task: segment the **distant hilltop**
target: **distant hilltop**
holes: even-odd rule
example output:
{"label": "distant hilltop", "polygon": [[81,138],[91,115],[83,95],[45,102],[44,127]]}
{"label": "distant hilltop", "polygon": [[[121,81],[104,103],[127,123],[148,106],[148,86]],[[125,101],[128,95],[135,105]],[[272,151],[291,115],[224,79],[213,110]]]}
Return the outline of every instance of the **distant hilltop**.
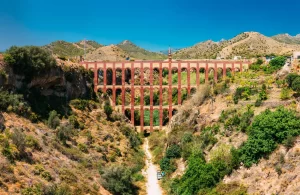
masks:
{"label": "distant hilltop", "polygon": [[[223,40],[216,42],[209,40],[198,43],[193,46],[181,49],[172,49],[173,54],[173,58],[178,59],[231,59],[235,56],[239,56],[242,58],[248,58],[271,55],[290,55],[295,51],[300,51],[300,34],[293,36],[286,34],[280,34],[275,36],[269,37],[266,36],[257,32],[244,32],[228,40],[221,39]],[[87,41],[83,40],[75,43],[72,43],[61,40],[62,41],[56,41],[42,47],[52,52],[57,58],[79,58],[79,56],[85,56],[87,61],[116,61],[129,59],[134,60],[159,60],[167,58],[168,51],[152,52],[140,47],[128,40],[125,40],[116,45],[110,45],[106,46],[91,40]]]}

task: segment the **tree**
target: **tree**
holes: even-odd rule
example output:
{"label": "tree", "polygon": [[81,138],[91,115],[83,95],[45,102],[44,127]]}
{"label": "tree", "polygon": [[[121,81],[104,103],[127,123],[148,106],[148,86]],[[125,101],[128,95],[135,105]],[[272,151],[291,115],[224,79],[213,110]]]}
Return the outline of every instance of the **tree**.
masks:
{"label": "tree", "polygon": [[283,65],[284,67],[285,61],[286,63],[286,58],[282,56],[277,56],[279,57],[276,57],[270,61],[270,65],[271,67],[275,67],[276,69],[280,69]]}
{"label": "tree", "polygon": [[29,79],[36,74],[41,71],[44,71],[52,67],[56,66],[56,62],[49,52],[39,47],[35,46],[29,46],[21,47],[13,46],[7,50],[4,56],[4,60],[8,66],[13,68],[14,73],[25,75],[25,78]]}
{"label": "tree", "polygon": [[108,101],[105,102],[104,110],[105,114],[106,114],[108,119],[110,119],[111,113],[112,115],[113,110]]}
{"label": "tree", "polygon": [[127,195],[137,194],[137,189],[135,185],[134,187],[132,176],[132,171],[128,168],[121,165],[111,165],[103,170],[103,173],[101,174],[102,178],[102,185],[107,189],[113,194],[120,195],[120,194]]}
{"label": "tree", "polygon": [[299,75],[295,73],[290,73],[292,74],[288,74],[286,78],[286,79],[288,86],[288,87],[292,87],[292,84],[295,79],[299,77],[300,77]]}
{"label": "tree", "polygon": [[300,93],[300,77],[299,77],[295,78],[295,79],[292,84],[292,88],[295,92]]}
{"label": "tree", "polygon": [[53,129],[56,129],[60,124],[60,120],[56,111],[54,110],[50,112],[49,115],[48,122],[48,126]]}

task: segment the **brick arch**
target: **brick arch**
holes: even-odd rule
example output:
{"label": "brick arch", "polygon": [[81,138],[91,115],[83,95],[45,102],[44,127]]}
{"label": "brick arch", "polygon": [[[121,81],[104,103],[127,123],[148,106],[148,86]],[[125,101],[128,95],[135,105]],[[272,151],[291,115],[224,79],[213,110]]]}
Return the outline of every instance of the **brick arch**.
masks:
{"label": "brick arch", "polygon": [[[170,61],[147,61],[130,62],[126,61],[122,62],[82,62],[81,64],[87,69],[92,68],[94,75],[94,92],[101,91],[109,94],[113,105],[118,111],[122,105],[122,113],[125,113],[133,125],[141,126],[141,130],[143,130],[144,122],[144,110],[150,110],[149,118],[151,118],[150,130],[153,130],[153,122],[157,125],[157,121],[153,121],[153,116],[157,114],[157,109],[159,112],[159,122],[160,126],[165,125],[167,118],[171,118],[174,113],[172,112],[177,108],[175,104],[181,104],[184,95],[189,97],[203,81],[208,81],[209,71],[213,70],[213,75],[211,80],[220,80],[220,75],[217,68],[223,68],[223,77],[227,76],[225,67],[230,67],[233,74],[236,66],[241,72],[244,67],[249,66],[250,62],[244,61],[218,61],[214,60],[182,61],[177,61],[177,62],[169,60]],[[150,105],[144,105],[144,91],[149,88],[150,92]],[[176,72],[178,78],[176,83],[172,83],[172,70]],[[188,82],[181,83],[181,75],[187,76],[186,81]],[[196,70],[196,85],[194,85],[195,81],[194,71]],[[172,93],[178,97],[175,101]],[[159,91],[159,98],[156,98],[158,94]],[[117,106],[115,105],[118,100]]]}

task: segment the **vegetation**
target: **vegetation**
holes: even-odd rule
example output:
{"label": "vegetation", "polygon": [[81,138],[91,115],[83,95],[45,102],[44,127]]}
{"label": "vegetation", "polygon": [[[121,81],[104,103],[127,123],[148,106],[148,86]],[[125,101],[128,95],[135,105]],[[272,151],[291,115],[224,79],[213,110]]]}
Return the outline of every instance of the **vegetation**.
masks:
{"label": "vegetation", "polygon": [[277,146],[277,145],[282,143],[290,136],[296,136],[300,134],[300,121],[298,117],[293,112],[283,108],[279,108],[274,112],[267,110],[256,117],[248,130],[249,138],[239,150],[239,152],[241,155],[240,159],[244,164],[245,166],[250,167],[253,163],[257,163],[261,157],[264,157],[270,154]]}
{"label": "vegetation", "polygon": [[28,80],[30,79],[41,72],[44,72],[51,68],[56,66],[56,62],[54,58],[45,50],[38,47],[33,46],[19,47],[13,46],[7,50],[4,56],[4,60],[8,66],[12,67],[14,72],[17,74],[25,75],[26,79]]}

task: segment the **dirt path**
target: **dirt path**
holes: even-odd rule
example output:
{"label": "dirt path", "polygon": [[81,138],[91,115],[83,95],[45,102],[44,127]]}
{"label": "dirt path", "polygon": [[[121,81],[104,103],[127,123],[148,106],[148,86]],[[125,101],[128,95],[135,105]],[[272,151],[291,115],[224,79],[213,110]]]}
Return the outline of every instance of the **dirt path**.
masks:
{"label": "dirt path", "polygon": [[148,139],[146,137],[145,139],[144,145],[144,149],[146,156],[146,168],[147,166],[146,172],[147,182],[146,186],[147,192],[148,195],[161,195],[163,194],[160,186],[157,179],[157,170],[156,166],[152,163],[152,156],[149,149]]}

